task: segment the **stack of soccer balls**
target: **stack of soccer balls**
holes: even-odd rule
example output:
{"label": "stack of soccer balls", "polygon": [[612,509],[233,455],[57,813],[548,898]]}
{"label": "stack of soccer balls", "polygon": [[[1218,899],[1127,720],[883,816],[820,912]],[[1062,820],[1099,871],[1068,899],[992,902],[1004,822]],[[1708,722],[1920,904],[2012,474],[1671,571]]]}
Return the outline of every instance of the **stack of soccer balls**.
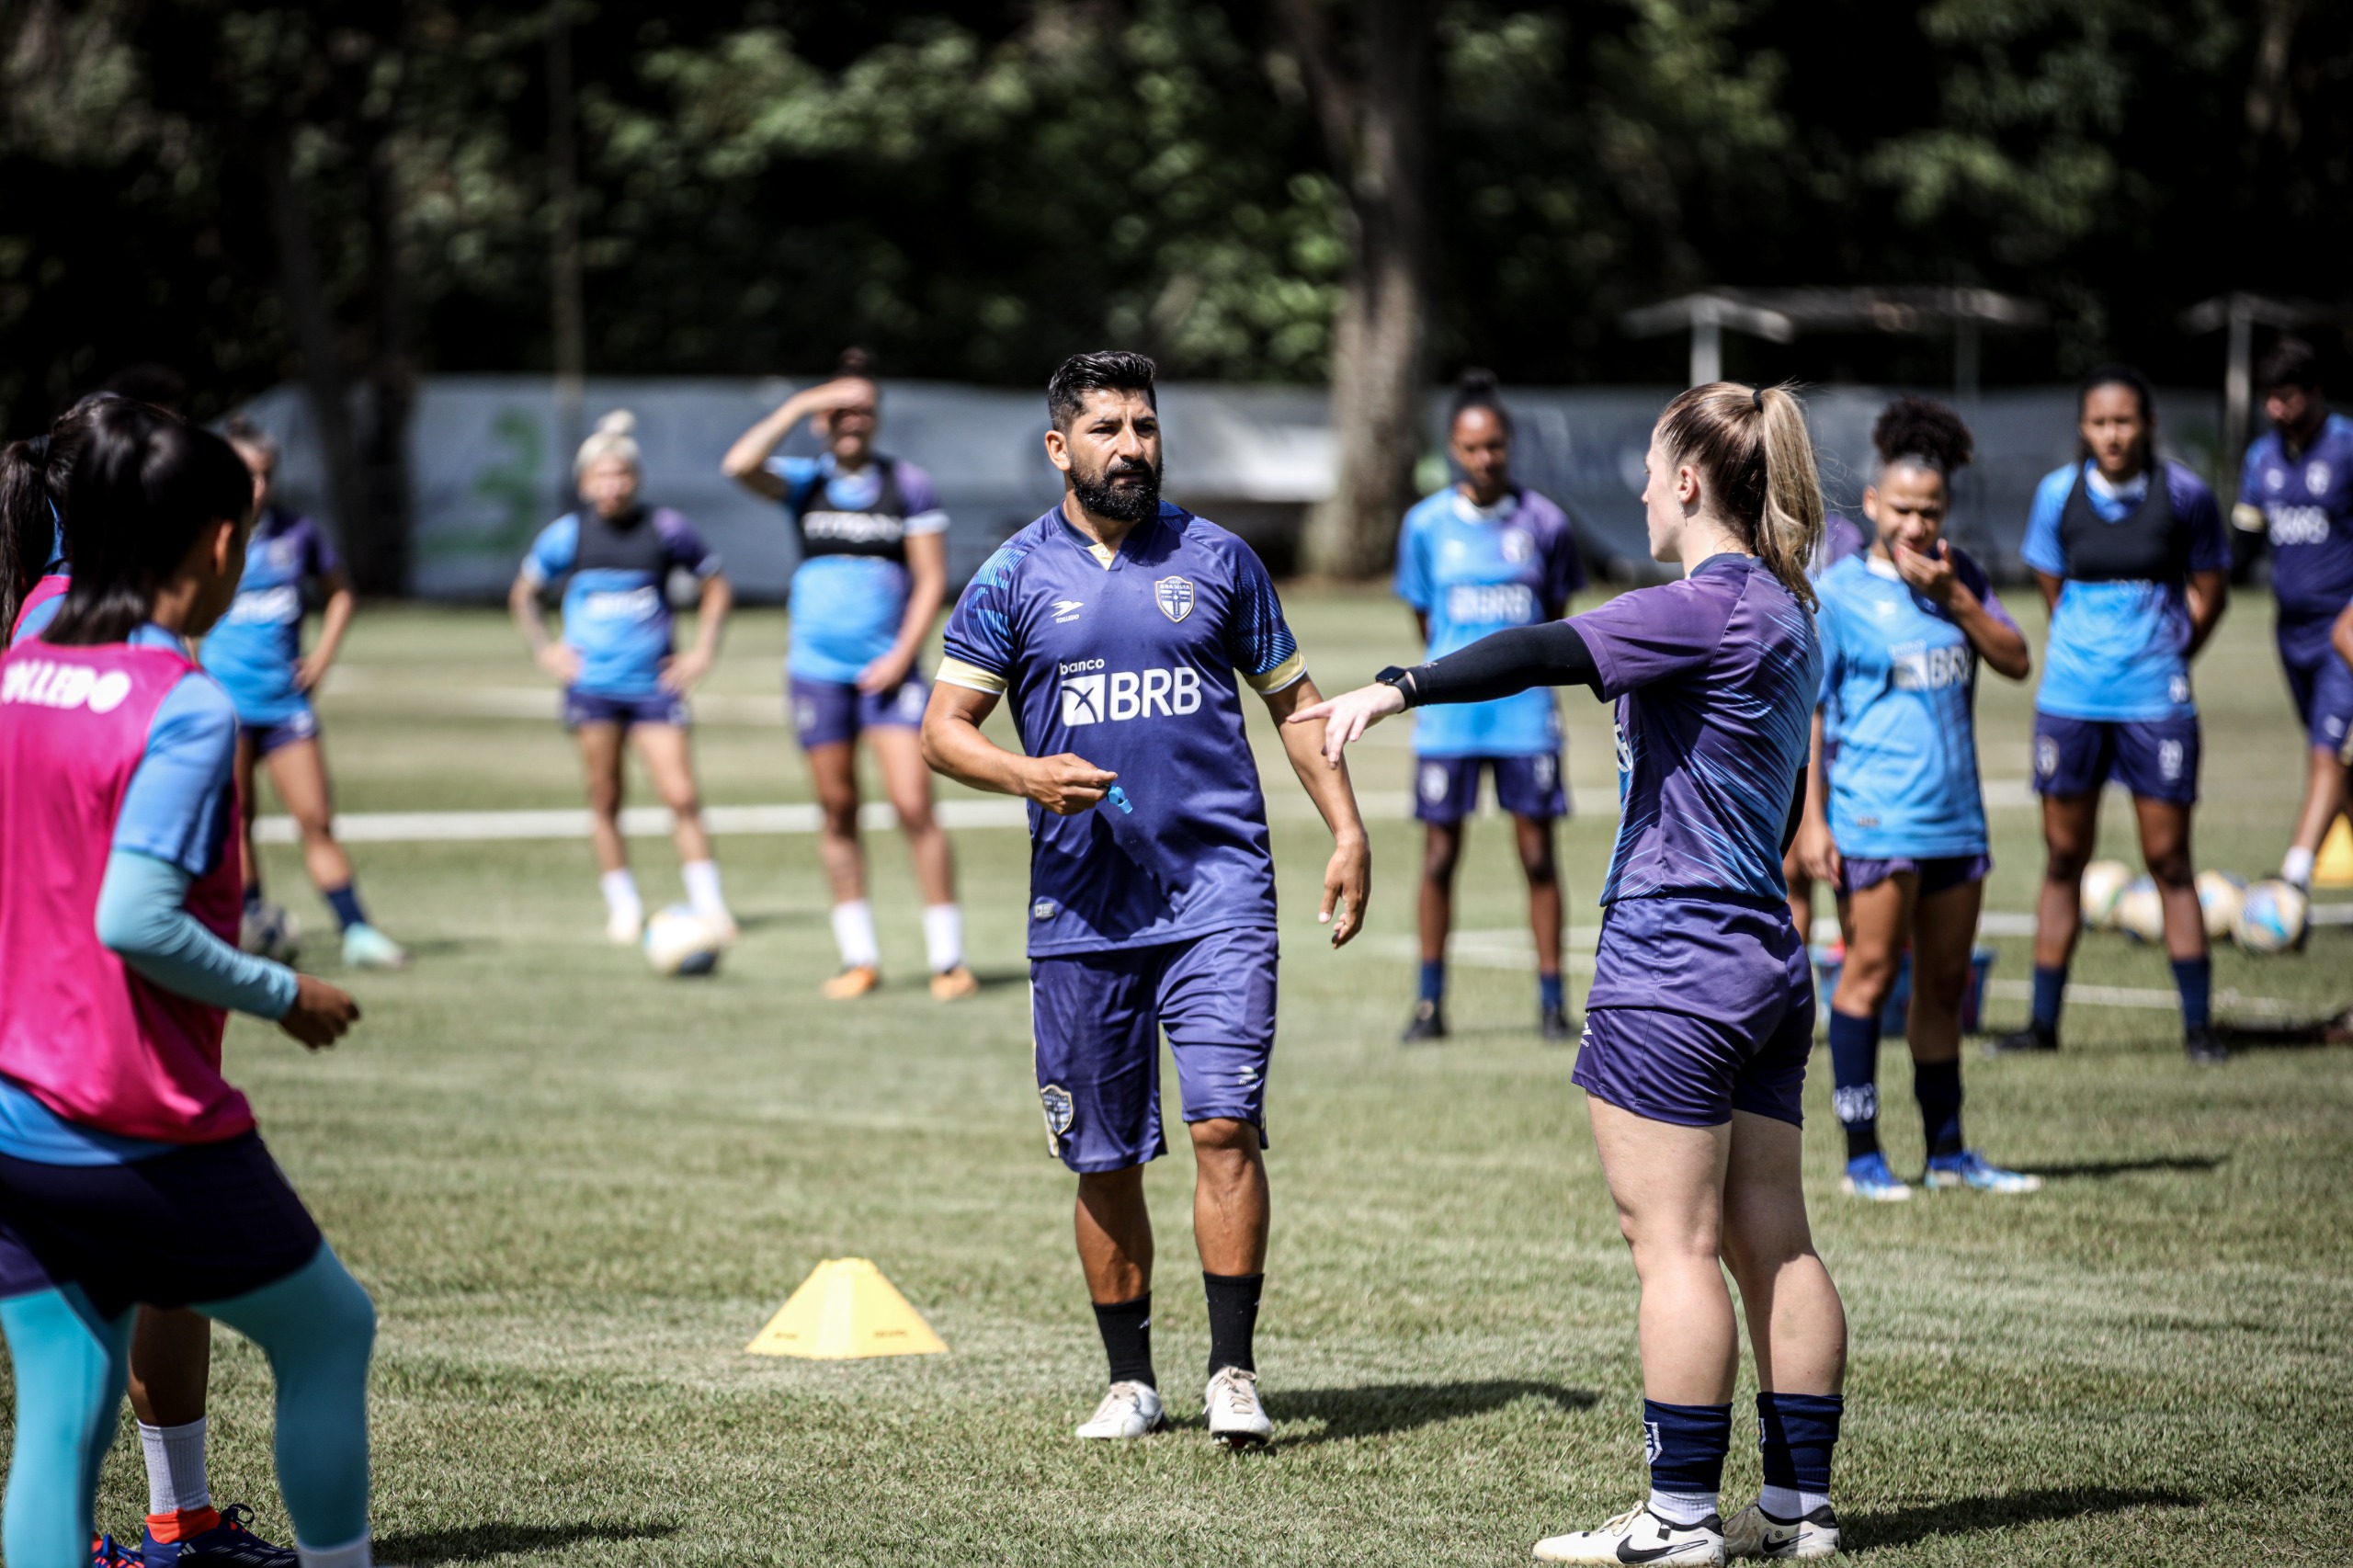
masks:
{"label": "stack of soccer balls", "polygon": [[[2210,869],[2198,876],[2196,885],[2209,940],[2234,940],[2249,953],[2274,954],[2300,948],[2307,928],[2310,903],[2305,894],[2283,880],[2268,879],[2252,884],[2233,873]],[[2119,931],[2138,941],[2155,945],[2163,940],[2163,901],[2152,879],[2137,876],[2120,860],[2099,860],[2086,867],[2079,887],[2083,922],[2091,928]]]}

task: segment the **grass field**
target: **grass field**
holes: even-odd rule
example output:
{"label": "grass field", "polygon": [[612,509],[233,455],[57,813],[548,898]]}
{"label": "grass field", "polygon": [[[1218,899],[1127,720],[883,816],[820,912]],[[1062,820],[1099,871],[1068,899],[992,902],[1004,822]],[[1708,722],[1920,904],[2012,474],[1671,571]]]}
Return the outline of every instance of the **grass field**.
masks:
{"label": "grass field", "polygon": [[[851,1006],[815,1000],[834,959],[811,837],[725,837],[720,852],[745,940],[716,980],[665,983],[599,940],[602,913],[585,842],[369,844],[355,852],[375,914],[419,954],[413,973],[354,978],[368,1020],[343,1048],[315,1060],[251,1020],[232,1026],[229,1058],[281,1161],[381,1309],[374,1405],[380,1554],[387,1562],[805,1563],[1520,1563],[1539,1535],[1597,1522],[1640,1495],[1633,1274],[1601,1187],[1568,1052],[1536,1040],[1517,874],[1497,824],[1473,828],[1448,1044],[1404,1051],[1417,833],[1399,813],[1409,763],[1399,726],[1360,752],[1359,788],[1381,794],[1370,931],[1334,955],[1313,924],[1323,844],[1259,718],[1290,942],[1269,1117],[1276,1229],[1258,1352],[1280,1445],[1259,1456],[1213,1451],[1190,1403],[1207,1342],[1188,1233],[1189,1157],[1179,1149],[1152,1177],[1163,1259],[1156,1350],[1180,1430],[1115,1450],[1074,1442],[1102,1371],[1069,1240],[1070,1179],[1045,1156],[1028,1059],[1020,832],[978,828],[958,838],[981,998],[944,1009],[924,995],[913,887],[894,835],[870,838],[890,988]],[[1942,1195],[1894,1208],[1842,1200],[1825,1060],[1809,1085],[1809,1180],[1820,1244],[1847,1296],[1855,1347],[1836,1493],[1852,1547],[1871,1563],[2344,1562],[2353,1557],[2353,1051],[2275,1050],[2195,1072],[2164,1006],[2075,1006],[2059,1058],[1968,1065],[1972,1140],[2052,1179],[2030,1199]],[[323,709],[343,809],[359,812],[577,805],[574,758],[516,639],[487,611],[369,611]],[[2208,720],[2200,862],[2260,874],[2275,864],[2302,785],[2302,751],[2270,653],[2268,604],[2237,603],[2198,676]],[[740,1348],[819,1259],[847,1253],[876,1259],[953,1347],[946,1357],[829,1364],[749,1358]],[[699,756],[713,803],[804,801],[802,768],[776,712],[781,619],[745,616],[705,700]],[[269,1471],[267,1368],[223,1334],[215,1369],[215,1496],[256,1502],[266,1534],[286,1533]],[[2300,958],[2217,957],[2224,1008],[2331,1011],[2353,994],[2353,927],[2324,926]],[[1382,596],[1300,593],[1292,618],[1327,690],[1409,653],[1404,614]],[[1586,928],[1614,824],[1607,719],[1581,692],[1567,699],[1571,776],[1590,807],[1565,833],[1575,924]],[[2023,799],[2029,699],[1990,677],[1981,723],[1996,800]],[[2000,807],[1989,909],[2024,913],[2040,871],[2034,812]],[[2131,992],[2168,986],[2159,955],[2092,937],[2075,978]],[[1890,1156],[1916,1170],[1919,1129],[1899,1041],[1885,1060]],[[144,1500],[133,1434],[108,1467],[101,1522],[133,1530]],[[2017,1023],[2028,943],[2001,937],[1995,1024]],[[1756,1483],[1745,1385],[1725,1491],[1735,1506]],[[290,848],[270,849],[275,892],[323,929]],[[666,839],[635,847],[649,900],[676,896]],[[2125,812],[2109,812],[2109,845],[2129,855]]]}

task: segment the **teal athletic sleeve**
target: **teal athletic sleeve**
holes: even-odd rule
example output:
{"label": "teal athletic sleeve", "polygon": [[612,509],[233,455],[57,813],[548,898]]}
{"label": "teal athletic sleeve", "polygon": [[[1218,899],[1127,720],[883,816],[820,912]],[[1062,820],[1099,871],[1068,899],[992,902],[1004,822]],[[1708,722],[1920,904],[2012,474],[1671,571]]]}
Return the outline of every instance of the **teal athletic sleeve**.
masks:
{"label": "teal athletic sleeve", "polygon": [[118,849],[109,856],[97,909],[96,930],[100,941],[148,981],[197,1001],[275,1020],[284,1016],[297,996],[296,973],[285,965],[246,954],[212,934],[186,909],[185,901],[192,878],[185,869],[141,852]]}

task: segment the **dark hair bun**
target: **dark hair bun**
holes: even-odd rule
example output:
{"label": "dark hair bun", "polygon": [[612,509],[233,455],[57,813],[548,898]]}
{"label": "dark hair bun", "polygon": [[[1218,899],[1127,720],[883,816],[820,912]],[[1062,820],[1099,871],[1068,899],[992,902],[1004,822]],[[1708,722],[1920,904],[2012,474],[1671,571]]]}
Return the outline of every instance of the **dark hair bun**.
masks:
{"label": "dark hair bun", "polygon": [[835,372],[837,377],[874,379],[876,371],[876,357],[865,347],[852,346],[843,350],[838,358]]}
{"label": "dark hair bun", "polygon": [[1883,410],[1873,427],[1872,441],[1882,461],[1891,463],[1907,457],[1926,458],[1940,472],[1949,475],[1968,464],[1973,457],[1973,437],[1955,409],[1934,399],[1907,395],[1895,399]]}
{"label": "dark hair bun", "polygon": [[1460,374],[1449,414],[1449,427],[1467,411],[1475,408],[1487,409],[1499,419],[1507,434],[1513,429],[1511,418],[1501,399],[1499,382],[1494,372],[1483,368],[1468,368]]}

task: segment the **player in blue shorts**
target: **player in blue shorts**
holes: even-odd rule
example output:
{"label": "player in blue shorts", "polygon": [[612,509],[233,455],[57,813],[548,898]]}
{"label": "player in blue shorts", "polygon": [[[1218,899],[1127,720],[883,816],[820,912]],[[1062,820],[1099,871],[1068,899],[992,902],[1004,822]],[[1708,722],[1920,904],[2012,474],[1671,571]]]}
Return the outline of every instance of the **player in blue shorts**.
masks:
{"label": "player in blue shorts", "polygon": [[[1033,844],[1028,917],[1036,1076],[1050,1151],[1078,1175],[1077,1245],[1108,1364],[1110,1386],[1080,1438],[1134,1439],[1166,1424],[1149,1346],[1154,1241],[1142,1170],[1166,1150],[1160,1115],[1158,1036],[1168,1034],[1197,1165],[1194,1216],[1210,1324],[1208,1431],[1222,1445],[1261,1445],[1273,1434],[1258,1393],[1252,1338],[1264,1279],[1268,1222],[1264,1100],[1275,1025],[1278,952],[1275,883],[1261,785],[1245,730],[1242,688],[1255,690],[1279,722],[1317,698],[1263,564],[1234,535],[1160,499],[1162,449],[1150,359],[1108,351],[1073,357],[1049,381],[1047,454],[1065,476],[1064,502],[1006,540],[976,574],[955,607],[922,734],[930,765],[973,787],[1028,799]],[[1369,882],[1368,844],[1347,774],[1320,761],[1320,728],[1287,726],[1279,732],[1295,770],[1335,836],[1319,914],[1338,947],[1361,928]],[[1026,756],[997,747],[980,726],[1007,696]]]}
{"label": "player in blue shorts", "polygon": [[[1879,1144],[1877,1074],[1882,1013],[1908,951],[1911,979],[1906,1030],[1927,1146],[1927,1184],[2006,1193],[2035,1190],[2039,1179],[1998,1168],[1965,1144],[1961,1132],[1961,1021],[1990,847],[1979,778],[1973,706],[1980,662],[2018,681],[2029,671],[2029,646],[1977,562],[1941,538],[1954,476],[1972,458],[1973,440],[1957,413],[1934,400],[1904,396],[1884,409],[1872,432],[1880,466],[1862,505],[1877,533],[1868,552],[1836,564],[1820,577],[1818,624],[1825,664],[1806,819],[1797,849],[1811,873],[1840,890],[1846,951],[1828,1023],[1836,1111],[1847,1139],[1846,1192],[1876,1200],[1909,1199],[1914,1190],[1893,1173]],[[1839,736],[1834,756],[1823,737]]]}
{"label": "player in blue shorts", "polygon": [[[861,737],[872,752],[907,843],[924,903],[923,925],[934,998],[949,1002],[977,994],[978,983],[965,963],[951,846],[934,814],[931,782],[918,740],[929,688],[915,663],[947,598],[947,516],[929,475],[914,464],[875,450],[880,393],[869,354],[855,348],[844,352],[835,380],[796,393],[734,443],[723,470],[754,493],[780,503],[795,528],[801,553],[790,597],[789,704],[823,814],[819,846],[834,899],[832,920],[842,967],[823,987],[828,999],[855,1000],[881,985],[880,956],[858,828],[861,797],[855,753]],[[827,449],[814,459],[776,456],[776,449],[803,419],[813,420]]]}
{"label": "player in blue shorts", "polygon": [[[1815,1010],[1804,942],[1790,922],[1779,867],[1802,814],[1812,716],[1823,676],[1805,567],[1823,532],[1823,503],[1802,407],[1789,392],[1716,382],[1683,392],[1664,412],[1646,457],[1645,517],[1654,558],[1683,565],[1681,581],[1630,592],[1570,620],[1497,632],[1446,657],[1302,710],[1293,722],[1327,720],[1324,750],[1334,761],[1372,722],[1423,704],[1487,700],[1536,685],[1585,685],[1617,706],[1622,818],[1601,902],[1606,908],[1574,1081],[1586,1091],[1592,1134],[1638,1270],[1649,1500],[1600,1528],[1539,1541],[1539,1561],[1587,1563],[1720,1563],[1731,1555],[1816,1556],[1836,1551],[1839,1531],[1827,1490],[1841,1415],[1847,1329],[1838,1293],[1812,1244],[1801,1176],[1802,1088]],[[1737,1281],[1756,1362],[1764,1491],[1727,1526],[1718,1509],[1739,1350],[1726,1265]]]}
{"label": "player in blue shorts", "polygon": [[2099,791],[2112,778],[2132,794],[2143,856],[2163,900],[2165,942],[2182,1004],[2186,1050],[2201,1065],[2225,1059],[2211,1021],[2211,963],[2192,861],[2190,819],[2196,798],[2201,738],[2188,666],[2217,625],[2227,602],[2228,539],[2212,493],[2187,466],[2156,456],[2154,401],[2138,370],[2113,365],[2087,376],[2079,393],[2080,460],[2047,475],[2037,490],[2021,552],[2052,610],[2042,678],[2036,699],[2034,785],[2042,799],[2047,866],[2038,904],[2030,1024],[1987,1045],[1990,1054],[2055,1050],[2067,970],[2080,926],[2080,875],[2097,847]]}
{"label": "player in blue shorts", "polygon": [[[674,839],[688,903],[731,936],[734,929],[701,815],[689,741],[688,694],[715,659],[733,597],[719,559],[681,514],[641,501],[642,459],[631,414],[620,410],[606,415],[576,453],[575,476],[583,506],[540,531],[508,596],[510,609],[540,666],[563,683],[563,718],[581,749],[610,941],[637,943],[645,917],[619,824],[623,794],[623,742],[633,737],[664,803],[675,814]],[[698,578],[702,585],[694,644],[675,653],[667,582],[678,571]],[[562,584],[562,640],[551,640],[541,617],[540,596]]]}
{"label": "player in blue shorts", "polygon": [[[401,969],[409,962],[406,951],[369,921],[357,892],[350,862],[333,833],[330,787],[311,697],[335,661],[356,607],[356,597],[332,545],[314,521],[273,504],[278,443],[262,428],[239,416],[229,423],[227,437],[254,475],[257,511],[238,597],[199,651],[206,667],[230,694],[239,714],[238,796],[244,807],[242,844],[248,950],[264,946],[256,927],[264,907],[263,884],[253,836],[259,802],[254,781],[256,760],[266,762],[278,796],[298,825],[307,871],[339,924],[345,964],[357,969]],[[319,640],[307,656],[301,647],[307,595],[314,586],[324,598]]]}
{"label": "player in blue shorts", "polygon": [[2247,451],[2234,521],[2243,528],[2265,532],[2272,551],[2278,649],[2292,699],[2308,735],[2306,790],[2294,834],[2279,871],[2283,880],[2308,890],[2315,857],[2331,825],[2346,811],[2347,753],[2353,748],[2353,675],[2331,647],[2331,631],[2353,597],[2353,421],[2328,412],[2313,347],[2298,338],[2281,337],[2256,367],[2272,427]]}
{"label": "player in blue shorts", "polygon": [[[1558,619],[1586,578],[1568,518],[1552,500],[1512,482],[1509,470],[1512,423],[1488,371],[1466,371],[1457,391],[1449,425],[1449,452],[1462,479],[1418,502],[1406,515],[1399,536],[1394,591],[1410,607],[1432,658],[1498,629]],[[1500,806],[1511,815],[1529,893],[1538,969],[1540,1032],[1549,1040],[1574,1039],[1564,1005],[1561,968],[1562,903],[1552,824],[1569,810],[1562,772],[1563,738],[1552,692],[1530,690],[1494,703],[1437,709],[1418,718],[1415,733],[1415,813],[1426,825],[1426,849],[1418,907],[1421,955],[1419,996],[1402,1039],[1409,1042],[1445,1037],[1443,1006],[1453,885],[1466,820],[1475,811],[1482,771],[1492,773]]]}

